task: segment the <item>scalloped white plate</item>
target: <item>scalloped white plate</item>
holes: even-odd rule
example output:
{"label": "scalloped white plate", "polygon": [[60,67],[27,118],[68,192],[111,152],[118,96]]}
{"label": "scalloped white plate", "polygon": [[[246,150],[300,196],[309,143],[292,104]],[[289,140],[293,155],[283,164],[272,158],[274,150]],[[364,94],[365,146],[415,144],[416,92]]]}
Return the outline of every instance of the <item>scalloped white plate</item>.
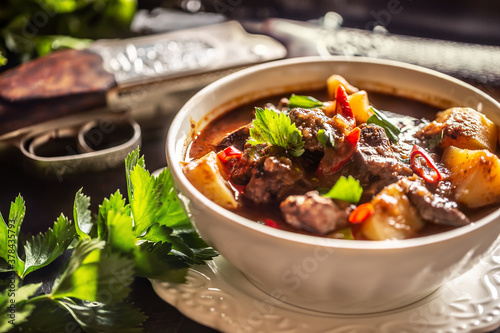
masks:
{"label": "scalloped white plate", "polygon": [[500,327],[500,243],[498,239],[494,250],[469,271],[444,285],[431,295],[411,305],[391,311],[366,315],[342,315],[316,312],[296,307],[280,301],[278,290],[272,297],[256,287],[240,272],[220,256],[205,266],[197,266],[190,270],[185,284],[173,284],[155,280],[151,281],[155,292],[164,300],[174,306],[186,316],[206,326],[228,333],[303,333],[436,333],[487,332]]}

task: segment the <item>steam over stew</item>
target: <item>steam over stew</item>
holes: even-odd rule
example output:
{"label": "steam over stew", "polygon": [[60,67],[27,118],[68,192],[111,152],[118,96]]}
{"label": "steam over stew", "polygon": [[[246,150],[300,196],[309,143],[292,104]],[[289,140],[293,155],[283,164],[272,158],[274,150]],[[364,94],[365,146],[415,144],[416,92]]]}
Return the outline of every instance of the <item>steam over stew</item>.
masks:
{"label": "steam over stew", "polygon": [[358,90],[337,74],[327,80],[327,91],[304,92],[268,102],[260,101],[255,105],[242,106],[216,119],[198,134],[190,148],[188,161],[183,163],[184,173],[193,185],[210,199],[221,206],[268,226],[297,232],[337,238],[372,240],[403,239],[439,232],[466,225],[491,211],[500,201],[500,162],[496,153],[498,137],[497,126],[481,113],[469,108],[455,107],[439,112],[429,105],[403,98]]}

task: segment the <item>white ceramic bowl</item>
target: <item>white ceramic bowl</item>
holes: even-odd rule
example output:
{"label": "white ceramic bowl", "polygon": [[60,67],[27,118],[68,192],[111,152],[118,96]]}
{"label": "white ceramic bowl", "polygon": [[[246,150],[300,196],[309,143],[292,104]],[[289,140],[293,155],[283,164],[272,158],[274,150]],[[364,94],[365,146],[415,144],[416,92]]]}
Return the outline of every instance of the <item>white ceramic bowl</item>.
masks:
{"label": "white ceramic bowl", "polygon": [[[180,165],[183,160],[194,130],[198,130],[216,116],[243,103],[259,98],[283,93],[284,95],[301,89],[325,87],[327,78],[332,74],[340,74],[353,84],[361,88],[390,92],[397,95],[407,96],[446,108],[450,106],[468,106],[485,113],[495,123],[500,124],[500,104],[477,89],[451,77],[420,67],[389,61],[339,57],[326,60],[314,57],[284,60],[255,66],[230,75],[206,87],[187,102],[174,119],[167,137],[167,159],[177,190],[186,210],[202,237],[232,264],[242,272],[257,286],[272,296],[292,304],[313,310],[331,313],[370,313],[392,309],[409,304],[430,294],[445,282],[471,268],[492,245],[500,232],[500,209],[470,225],[439,234],[401,241],[356,241],[329,239],[293,233],[268,227],[239,216],[214,204],[193,187],[183,174]],[[192,122],[198,124],[193,130]]]}

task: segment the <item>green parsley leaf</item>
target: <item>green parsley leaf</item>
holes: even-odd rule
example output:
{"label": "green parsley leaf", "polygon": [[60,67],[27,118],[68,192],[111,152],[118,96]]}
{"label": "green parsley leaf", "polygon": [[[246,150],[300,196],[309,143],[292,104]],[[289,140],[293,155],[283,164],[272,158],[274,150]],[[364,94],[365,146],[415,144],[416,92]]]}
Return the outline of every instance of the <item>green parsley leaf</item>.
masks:
{"label": "green parsley leaf", "polygon": [[[4,220],[2,215],[0,213],[0,256],[3,260],[1,265],[5,264],[5,266],[10,266],[7,264],[9,259],[8,254],[9,245],[8,240],[8,227]],[[0,270],[1,271],[8,271],[11,269],[6,267],[4,269]]]}
{"label": "green parsley leaf", "polygon": [[346,201],[354,204],[360,201],[363,190],[358,180],[357,180],[351,176],[347,178],[342,175],[328,193],[322,195],[325,197]]}
{"label": "green parsley leaf", "polygon": [[333,134],[331,131],[327,131],[323,129],[320,129],[317,133],[317,137],[318,141],[323,145],[321,146],[325,147],[325,148],[329,146],[328,143],[332,147],[336,146],[335,145],[335,139]]}
{"label": "green parsley leaf", "polygon": [[390,140],[394,143],[398,143],[398,137],[400,133],[400,129],[398,127],[391,123],[389,119],[381,112],[372,107],[370,107],[371,111],[374,113],[367,121],[367,123],[372,123],[380,126],[385,129],[386,134]]}
{"label": "green parsley leaf", "polygon": [[91,213],[89,208],[90,204],[90,198],[82,193],[82,188],[76,193],[74,202],[73,213],[75,221],[75,226],[77,234],[80,239],[90,239],[90,233],[92,229],[93,225],[91,217]]}
{"label": "green parsley leaf", "polygon": [[105,198],[102,203],[99,207],[97,221],[97,237],[100,239],[107,239],[107,227],[108,213],[109,211],[120,212],[125,215],[131,216],[130,207],[129,205],[126,205],[125,200],[118,189],[114,194],[111,195],[109,199]]}
{"label": "green parsley leaf", "polygon": [[159,279],[175,283],[184,283],[186,280],[186,276],[189,265],[183,259],[178,256],[171,254],[172,244],[165,242],[159,242],[155,243],[149,242],[143,242],[135,252],[136,264],[136,274],[139,276],[146,277],[152,279]]}
{"label": "green parsley leaf", "polygon": [[204,261],[209,260],[218,255],[216,251],[209,247],[200,237],[193,227],[174,229],[162,225],[154,224],[148,231],[144,237],[140,238],[152,242],[168,242],[172,244],[172,248],[171,252],[190,264],[204,264]]}
{"label": "green parsley leaf", "polygon": [[256,108],[256,119],[252,122],[253,126],[250,130],[250,138],[247,142],[253,145],[268,143],[275,146],[279,146],[285,149],[293,156],[298,157],[302,155],[304,151],[304,142],[302,138],[302,134],[291,121],[289,117],[283,113],[278,113],[267,108]]}
{"label": "green parsley leaf", "polygon": [[33,271],[48,265],[58,257],[64,253],[75,237],[75,227],[65,216],[61,214],[54,224],[53,228],[49,228],[46,233],[36,235],[26,242],[24,246],[25,250],[25,264],[24,271],[21,277],[22,279],[28,274]]}
{"label": "green parsley leaf", "polygon": [[26,304],[34,309],[29,316],[29,320],[23,323],[18,322],[17,315],[14,328],[19,328],[18,332],[77,332],[80,328],[78,324],[68,312],[54,301],[47,298],[47,299],[42,300],[38,298],[36,303]]}
{"label": "green parsley leaf", "polygon": [[51,298],[56,299],[61,299],[67,297],[71,297],[94,302],[102,302],[109,304],[120,302],[127,296],[130,290],[129,286],[133,280],[134,266],[132,260],[115,253],[105,255],[104,247],[106,243],[96,239],[80,241],[74,250],[66,269],[62,274],[60,279],[54,283]]}
{"label": "green parsley leaf", "polygon": [[[148,229],[146,234],[136,237],[129,206],[127,205],[120,208],[121,204],[116,206],[110,204],[121,201],[116,198],[122,196],[116,193],[108,201],[108,210],[104,213],[104,207],[100,206],[100,214],[107,215],[102,219],[106,222],[107,237],[106,239],[111,253],[117,253],[125,255],[134,260],[134,265],[137,275],[148,278],[162,278],[174,282],[183,282],[187,270],[187,266],[181,256],[176,256],[172,253],[173,243],[177,239],[171,239],[172,228],[161,226],[156,222]],[[164,264],[164,256],[169,258]],[[137,246],[138,242],[143,245]],[[188,247],[187,251],[192,251]]]}
{"label": "green parsley leaf", "polygon": [[140,239],[154,243],[161,242],[169,242],[173,231],[173,229],[164,225],[161,225],[157,223],[150,227],[145,235],[140,237]]}
{"label": "green parsley leaf", "polygon": [[24,263],[19,254],[20,232],[20,228],[24,218],[26,210],[24,200],[19,194],[13,203],[12,201],[11,203],[8,223],[4,220],[2,215],[0,213],[0,225],[3,225],[0,229],[1,234],[0,239],[0,257],[4,259],[6,264],[2,263],[0,270],[1,272],[15,271],[18,276],[22,276],[24,269]]}
{"label": "green parsley leaf", "polygon": [[157,181],[162,187],[160,200],[162,204],[156,216],[159,224],[171,227],[190,227],[191,223],[188,217],[182,208],[176,192],[175,192],[173,180],[168,168],[166,168],[157,176]]}
{"label": "green parsley leaf", "polygon": [[218,254],[215,250],[208,246],[195,230],[192,226],[191,228],[183,230],[176,230],[176,235],[183,240],[183,242],[189,246],[194,255],[189,262],[193,264],[202,264],[203,261],[210,260],[217,256]]}
{"label": "green parsley leaf", "polygon": [[111,251],[116,251],[123,254],[130,254],[137,248],[136,244],[136,240],[133,229],[133,223],[132,218],[129,214],[125,214],[121,211],[109,210],[107,216],[107,242],[110,247]]}
{"label": "green parsley leaf", "polygon": [[[105,200],[99,209],[99,219],[105,226],[106,234],[106,240],[110,253],[115,253],[126,256],[133,261],[133,266],[137,275],[142,277],[163,279],[172,282],[180,283],[184,281],[188,266],[183,257],[175,255],[172,251],[174,239],[169,238],[173,228],[162,226],[154,222],[152,226],[146,225],[147,231],[137,235],[133,225],[131,210],[129,205],[125,205],[122,197],[120,193],[116,192],[109,200]],[[188,247],[187,251],[192,251]],[[141,186],[135,186],[136,189]]]}
{"label": "green parsley leaf", "polygon": [[134,231],[136,236],[142,235],[150,226],[156,222],[156,216],[162,204],[160,200],[162,188],[157,181],[155,177],[150,174],[143,165],[138,164],[132,169],[127,171],[130,197],[129,198],[135,229]]}
{"label": "green parsley leaf", "polygon": [[14,281],[15,287],[11,288],[15,291],[15,303],[11,303],[12,297],[8,295],[13,291],[9,288],[4,290],[4,292],[0,294],[0,332],[6,332],[13,328],[13,324],[9,322],[10,307],[14,304],[15,310],[15,319],[14,324],[18,325],[26,322],[28,318],[31,314],[35,307],[34,305],[26,304],[29,298],[38,290],[42,283],[30,284],[20,287],[19,286],[19,280]]}
{"label": "green parsley leaf", "polygon": [[143,168],[146,168],[144,156],[140,155],[139,147],[137,147],[134,151],[128,154],[125,160],[125,167],[127,184],[128,196],[129,200],[132,200],[133,196],[132,194],[133,192],[133,188],[130,177],[130,173],[135,167],[139,166]]}
{"label": "green parsley leaf", "polygon": [[289,102],[288,106],[290,109],[293,108],[304,108],[308,109],[311,108],[322,107],[324,103],[320,101],[315,98],[310,96],[298,95],[292,94],[290,98],[289,97]]}
{"label": "green parsley leaf", "polygon": [[149,278],[159,278],[173,282],[183,282],[189,265],[194,264],[202,264],[218,254],[206,245],[200,248],[187,242],[179,234],[195,231],[188,218],[184,212],[173,186],[172,177],[167,167],[156,177],[148,172],[145,168],[144,158],[139,156],[139,150],[137,149],[128,155],[125,163],[130,204],[126,206],[121,194],[115,193],[109,200],[105,200],[99,208],[98,221],[98,234],[105,238],[112,252],[117,251],[128,256],[134,260],[137,275]]}

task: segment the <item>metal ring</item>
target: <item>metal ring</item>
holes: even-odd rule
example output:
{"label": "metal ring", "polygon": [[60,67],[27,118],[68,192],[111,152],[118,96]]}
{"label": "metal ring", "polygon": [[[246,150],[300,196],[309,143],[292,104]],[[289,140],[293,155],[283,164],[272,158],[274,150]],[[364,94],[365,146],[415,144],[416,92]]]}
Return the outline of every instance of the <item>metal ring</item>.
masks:
{"label": "metal ring", "polygon": [[136,123],[130,117],[118,116],[107,116],[87,122],[79,129],[77,137],[79,149],[83,152],[91,152],[98,151],[112,147],[119,146],[134,137]]}
{"label": "metal ring", "polygon": [[[44,177],[51,177],[55,175],[58,179],[65,175],[82,173],[87,172],[97,172],[118,166],[123,163],[126,155],[141,145],[141,130],[139,124],[129,116],[122,115],[107,115],[91,121],[86,121],[83,125],[73,126],[63,129],[51,130],[40,134],[24,136],[21,142],[20,147],[21,151],[25,156],[25,167],[31,172]],[[92,148],[89,144],[89,140],[85,138],[85,135],[98,126],[100,121],[105,121],[109,124],[119,125],[124,124],[129,127],[130,137],[123,138],[119,144],[115,145],[105,145],[99,150]],[[62,156],[41,156],[37,152],[43,144],[48,142],[55,137],[60,138],[66,138],[71,137],[75,139],[76,151],[67,154]],[[66,147],[66,151],[72,150]],[[105,131],[105,127],[100,129]]]}
{"label": "metal ring", "polygon": [[[74,128],[64,128],[62,129],[55,129],[36,136],[32,137],[24,142],[23,146],[27,147],[29,153],[34,155],[38,155],[36,150],[42,147],[51,141],[54,141],[58,139],[71,138],[76,138],[77,130]],[[69,150],[65,152],[68,154],[73,153]]]}

